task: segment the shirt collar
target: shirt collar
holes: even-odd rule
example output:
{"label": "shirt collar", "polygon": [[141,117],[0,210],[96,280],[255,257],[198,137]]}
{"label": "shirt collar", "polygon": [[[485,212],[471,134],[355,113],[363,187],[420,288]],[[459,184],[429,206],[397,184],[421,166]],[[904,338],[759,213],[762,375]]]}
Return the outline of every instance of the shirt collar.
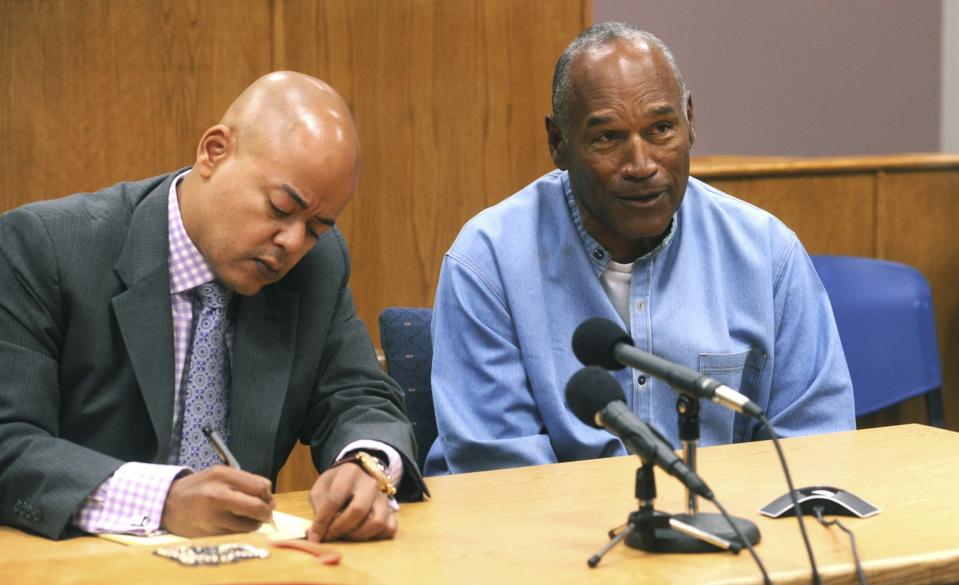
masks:
{"label": "shirt collar", "polygon": [[169,259],[170,283],[170,293],[175,294],[190,290],[202,284],[214,280],[215,276],[212,269],[190,238],[183,225],[180,210],[177,193],[179,182],[191,171],[187,170],[176,177],[171,185],[168,196]]}
{"label": "shirt collar", "polygon": [[[611,258],[610,252],[593,238],[584,227],[579,209],[573,194],[567,170],[560,173],[561,183],[564,193],[568,209],[588,258],[598,274],[602,274],[607,268]],[[666,236],[654,249],[638,258],[633,262],[634,266],[647,262],[669,246],[679,227],[678,220],[679,214],[677,210],[673,215],[669,230]]]}

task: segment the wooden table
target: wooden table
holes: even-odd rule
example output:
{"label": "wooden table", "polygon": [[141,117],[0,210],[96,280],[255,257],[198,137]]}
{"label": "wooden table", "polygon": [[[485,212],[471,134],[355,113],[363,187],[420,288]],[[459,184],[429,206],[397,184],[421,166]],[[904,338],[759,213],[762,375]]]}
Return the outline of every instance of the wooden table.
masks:
{"label": "wooden table", "polygon": [[[635,457],[616,458],[433,478],[428,479],[433,501],[402,505],[400,532],[394,542],[332,545],[344,556],[340,566],[326,567],[304,553],[273,549],[271,558],[217,567],[187,567],[153,556],[150,549],[129,548],[88,536],[58,543],[0,527],[0,583],[306,583],[607,583],[761,583],[760,576],[749,554],[710,553],[689,555],[651,554],[618,545],[595,570],[588,568],[585,560],[605,542],[608,529],[623,522],[637,504],[633,497]],[[959,506],[953,502],[959,480],[959,434],[916,424],[785,440],[784,447],[797,485],[826,484],[844,488],[878,505],[882,513],[869,519],[842,519],[856,534],[869,584],[959,583]],[[700,449],[700,472],[732,514],[753,520],[763,533],[757,549],[776,583],[809,583],[808,564],[795,519],[772,520],[758,515],[758,508],[787,491],[772,445],[766,441]],[[856,583],[848,538],[837,529],[826,529],[810,518],[806,523],[825,583]],[[659,471],[657,510],[681,513],[684,491],[672,478]],[[305,493],[279,494],[282,511],[309,516]],[[263,542],[252,534],[203,540],[214,542]]]}

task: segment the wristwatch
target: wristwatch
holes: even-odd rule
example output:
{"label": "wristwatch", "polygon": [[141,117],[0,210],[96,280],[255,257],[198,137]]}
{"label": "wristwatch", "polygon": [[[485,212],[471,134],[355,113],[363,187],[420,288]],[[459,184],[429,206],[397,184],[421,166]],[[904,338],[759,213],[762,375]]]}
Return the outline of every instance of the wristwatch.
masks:
{"label": "wristwatch", "polygon": [[377,457],[367,452],[360,450],[356,450],[349,453],[332,466],[335,467],[347,463],[354,463],[360,466],[363,470],[377,481],[379,485],[379,489],[390,498],[394,497],[397,491],[386,465]]}

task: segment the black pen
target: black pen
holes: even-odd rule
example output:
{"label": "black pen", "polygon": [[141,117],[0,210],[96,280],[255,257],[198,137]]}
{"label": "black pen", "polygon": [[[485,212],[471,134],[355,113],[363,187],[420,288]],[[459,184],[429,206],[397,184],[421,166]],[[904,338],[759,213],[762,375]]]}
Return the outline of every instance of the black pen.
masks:
{"label": "black pen", "polygon": [[[219,433],[206,424],[202,429],[203,433],[207,438],[215,452],[226,462],[229,467],[240,470],[241,468],[237,460],[225,443]],[[269,522],[273,529],[277,528],[271,511]]]}

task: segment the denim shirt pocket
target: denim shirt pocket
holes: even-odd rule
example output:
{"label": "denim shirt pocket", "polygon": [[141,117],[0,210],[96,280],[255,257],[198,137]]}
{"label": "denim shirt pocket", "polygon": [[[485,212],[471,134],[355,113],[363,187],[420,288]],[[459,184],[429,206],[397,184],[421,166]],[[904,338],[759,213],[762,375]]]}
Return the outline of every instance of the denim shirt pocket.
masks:
{"label": "denim shirt pocket", "polygon": [[[756,348],[751,348],[745,351],[736,353],[700,353],[699,358],[699,371],[704,374],[737,391],[751,399],[758,402],[757,397],[760,379],[767,357],[766,353]],[[733,434],[733,442],[745,441],[751,437],[747,433],[749,419],[741,414],[736,413]]]}

